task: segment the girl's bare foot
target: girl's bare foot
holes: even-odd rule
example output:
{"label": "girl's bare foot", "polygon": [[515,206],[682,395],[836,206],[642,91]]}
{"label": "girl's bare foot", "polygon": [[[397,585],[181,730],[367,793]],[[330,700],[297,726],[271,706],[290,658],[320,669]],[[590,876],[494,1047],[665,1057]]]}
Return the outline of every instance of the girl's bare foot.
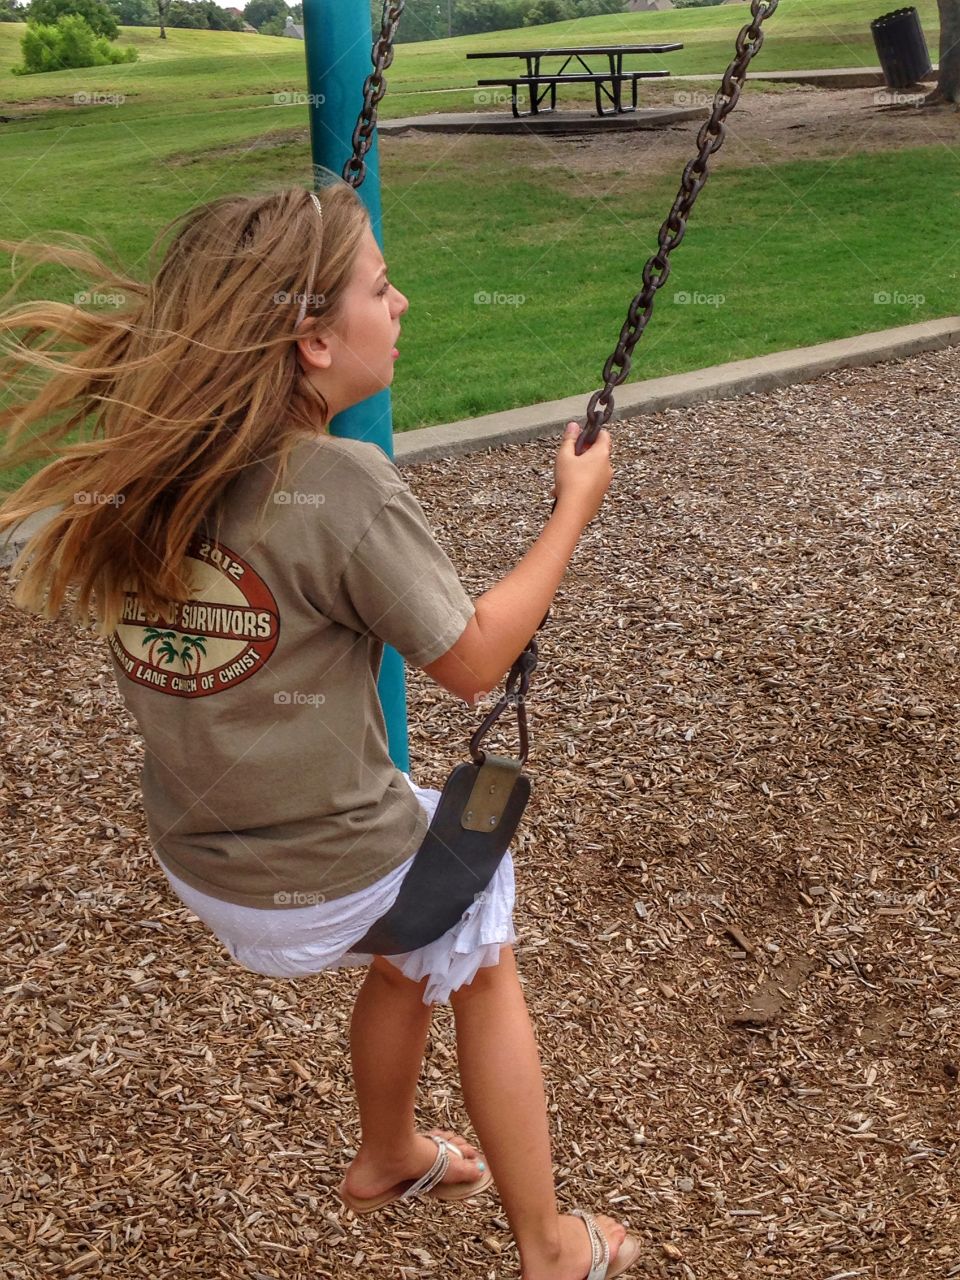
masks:
{"label": "girl's bare foot", "polygon": [[[425,1135],[417,1134],[408,1152],[399,1153],[389,1162],[375,1162],[366,1157],[363,1147],[348,1169],[344,1182],[345,1189],[350,1196],[362,1200],[375,1197],[391,1190],[399,1184],[412,1182],[422,1177],[432,1166],[438,1155],[438,1145]],[[483,1162],[477,1149],[453,1132],[436,1129],[429,1131],[438,1137],[448,1139],[462,1154],[461,1158],[449,1153],[449,1163],[441,1183],[464,1183],[479,1180],[484,1174]]]}
{"label": "girl's bare foot", "polygon": [[[592,1250],[586,1226],[582,1219],[571,1215],[563,1215],[560,1219],[560,1251],[558,1256],[525,1263],[521,1280],[585,1280],[592,1266]],[[611,1264],[614,1261],[626,1235],[625,1227],[607,1215],[595,1215],[597,1225],[609,1243]]]}

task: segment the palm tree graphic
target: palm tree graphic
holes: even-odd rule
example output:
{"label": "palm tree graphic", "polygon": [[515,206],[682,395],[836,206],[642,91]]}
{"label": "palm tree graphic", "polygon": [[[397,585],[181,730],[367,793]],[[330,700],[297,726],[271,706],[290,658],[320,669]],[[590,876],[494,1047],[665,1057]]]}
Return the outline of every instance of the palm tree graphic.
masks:
{"label": "palm tree graphic", "polygon": [[185,668],[189,671],[190,661],[194,655],[190,650],[196,650],[196,666],[193,671],[193,675],[199,670],[201,657],[206,654],[206,637],[199,635],[183,637],[183,648],[179,656],[183,662]]}
{"label": "palm tree graphic", "polygon": [[[188,636],[173,630],[162,631],[155,628],[145,628],[141,643],[150,646],[148,650],[148,662],[159,664],[161,660],[169,665],[178,660],[183,664],[185,670],[189,671],[191,661],[196,654],[196,665],[193,674],[199,669],[201,655],[206,655],[206,637],[199,635]],[[176,637],[182,638],[182,648],[178,649],[176,645]],[[154,650],[156,643],[158,647]]]}
{"label": "palm tree graphic", "polygon": [[176,651],[168,642],[173,640],[178,633],[170,630],[161,630],[151,627],[144,629],[142,643],[150,645],[148,652],[148,663],[153,664],[155,660],[153,647],[156,642],[162,641],[161,651],[168,662],[173,660],[168,654],[176,655]]}

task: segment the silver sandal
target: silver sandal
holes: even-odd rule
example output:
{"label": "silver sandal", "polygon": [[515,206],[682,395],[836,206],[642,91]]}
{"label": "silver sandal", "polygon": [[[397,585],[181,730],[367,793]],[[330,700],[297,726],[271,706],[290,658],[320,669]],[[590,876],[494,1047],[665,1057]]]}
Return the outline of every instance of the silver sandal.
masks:
{"label": "silver sandal", "polygon": [[441,1183],[448,1167],[450,1154],[461,1157],[462,1153],[449,1141],[432,1134],[428,1136],[437,1144],[438,1148],[437,1156],[431,1168],[419,1179],[413,1183],[396,1198],[403,1200],[412,1198],[418,1195],[426,1194]]}
{"label": "silver sandal", "polygon": [[462,1158],[462,1152],[455,1144],[434,1134],[426,1134],[437,1144],[438,1150],[437,1156],[431,1168],[420,1178],[400,1192],[395,1188],[369,1199],[361,1200],[348,1194],[342,1182],[337,1192],[345,1205],[357,1214],[373,1212],[397,1200],[407,1200],[422,1195],[446,1201],[465,1200],[486,1189],[493,1182],[490,1170],[486,1168],[481,1178],[470,1182],[441,1185],[449,1164],[450,1154]]}
{"label": "silver sandal", "polygon": [[578,1208],[571,1210],[571,1214],[582,1219],[587,1229],[591,1243],[592,1257],[591,1268],[584,1280],[609,1280],[620,1275],[632,1266],[640,1256],[641,1249],[639,1241],[628,1233],[619,1249],[614,1263],[610,1264],[610,1247],[605,1235],[600,1229],[593,1215]]}

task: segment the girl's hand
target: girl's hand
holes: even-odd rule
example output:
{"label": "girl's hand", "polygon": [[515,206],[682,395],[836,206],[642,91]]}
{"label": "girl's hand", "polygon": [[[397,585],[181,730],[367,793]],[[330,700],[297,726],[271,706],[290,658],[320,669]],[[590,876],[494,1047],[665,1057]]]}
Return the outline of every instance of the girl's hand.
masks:
{"label": "girl's hand", "polygon": [[610,460],[611,438],[607,429],[601,429],[595,441],[578,457],[575,452],[575,443],[582,429],[577,422],[569,422],[555,460],[555,483],[552,494],[560,505],[573,510],[584,527],[597,515],[613,476]]}

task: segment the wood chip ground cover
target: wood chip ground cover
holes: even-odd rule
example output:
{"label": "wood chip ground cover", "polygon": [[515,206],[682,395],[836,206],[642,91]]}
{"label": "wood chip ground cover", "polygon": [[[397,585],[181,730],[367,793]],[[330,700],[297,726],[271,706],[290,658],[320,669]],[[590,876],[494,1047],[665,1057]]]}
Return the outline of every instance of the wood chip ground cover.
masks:
{"label": "wood chip ground cover", "polygon": [[[532,699],[534,800],[517,846],[519,964],[544,1055],[561,1201],[621,1215],[646,1243],[639,1275],[700,1280],[959,1277],[960,857],[958,602],[960,574],[960,351],[828,375],[815,383],[615,424],[615,481],[603,512],[586,534],[545,629]],[[117,693],[103,641],[62,621],[42,622],[13,608],[3,582],[0,663],[3,685],[0,1098],[0,1276],[16,1280],[55,1276],[313,1278],[516,1277],[517,1259],[495,1194],[466,1206],[420,1205],[362,1221],[341,1213],[333,1189],[359,1136],[345,1051],[356,971],[288,984],[242,971],[169,892],[149,850],[139,800],[140,741]],[[487,589],[527,548],[548,514],[554,443],[537,441],[410,469],[409,479],[471,593]],[[414,671],[409,690],[413,776],[435,786],[462,756],[473,716]],[[437,1013],[422,1082],[422,1124],[464,1127],[450,1011]]]}

